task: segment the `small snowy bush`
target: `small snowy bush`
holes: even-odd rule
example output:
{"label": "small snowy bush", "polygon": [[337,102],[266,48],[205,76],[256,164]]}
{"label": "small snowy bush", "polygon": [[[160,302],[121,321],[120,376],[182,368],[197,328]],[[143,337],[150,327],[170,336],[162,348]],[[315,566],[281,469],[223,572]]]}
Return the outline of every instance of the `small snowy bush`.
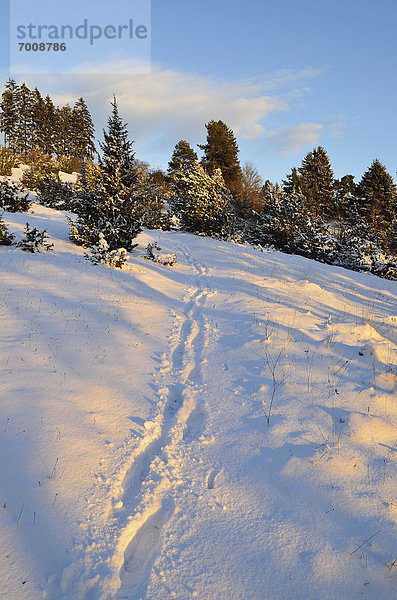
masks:
{"label": "small snowy bush", "polygon": [[36,228],[31,229],[28,223],[26,223],[25,228],[25,233],[24,237],[17,245],[17,247],[21,248],[23,251],[33,253],[43,251],[49,251],[53,249],[53,244],[47,242],[48,236],[46,230],[40,231]]}
{"label": "small snowy bush", "polygon": [[61,210],[65,210],[74,211],[76,203],[75,198],[76,194],[75,189],[73,184],[66,182],[62,182],[58,175],[52,174],[48,174],[38,183],[38,193],[37,198],[38,202],[44,206]]}
{"label": "small snowy bush", "polygon": [[6,226],[0,215],[0,245],[10,245],[13,243],[14,237],[13,235],[9,233]]}
{"label": "small snowy bush", "polygon": [[101,232],[99,243],[91,248],[91,253],[85,255],[86,258],[95,264],[105,264],[111,267],[122,268],[129,257],[125,248],[118,248],[120,249],[109,251],[109,245]]}
{"label": "small snowy bush", "polygon": [[0,181],[0,207],[4,210],[10,212],[24,212],[28,211],[31,205],[31,201],[28,198],[29,194],[23,192],[21,186],[13,182],[6,180]]}
{"label": "small snowy bush", "polygon": [[145,258],[152,261],[157,262],[163,265],[167,265],[172,266],[176,263],[176,257],[175,253],[171,254],[160,254],[162,248],[156,243],[158,242],[148,243],[146,249],[146,253]]}

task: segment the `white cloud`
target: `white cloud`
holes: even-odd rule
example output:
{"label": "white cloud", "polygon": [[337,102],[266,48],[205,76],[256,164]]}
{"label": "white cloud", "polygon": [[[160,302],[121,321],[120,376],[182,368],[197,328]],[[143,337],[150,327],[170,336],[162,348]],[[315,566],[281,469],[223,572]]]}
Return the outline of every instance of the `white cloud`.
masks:
{"label": "white cloud", "polygon": [[[127,61],[98,65],[81,64],[81,72],[92,74],[55,77],[35,77],[26,83],[38,87],[44,93],[49,93],[57,104],[72,103],[79,95],[85,98],[94,118],[97,137],[101,139],[101,129],[106,126],[106,119],[110,111],[109,100],[116,94],[121,116],[128,123],[131,138],[136,140],[135,148],[139,154],[152,160],[170,153],[177,140],[184,138],[194,145],[204,141],[206,133],[203,125],[211,119],[220,119],[227,123],[242,140],[253,141],[266,138],[266,120],[272,113],[289,111],[289,103],[300,88],[304,90],[308,79],[318,76],[320,71],[307,68],[300,71],[281,70],[268,77],[233,80],[220,80],[214,77],[194,74],[152,65],[151,74],[130,75],[131,66]],[[295,147],[302,135],[311,136],[306,124],[287,132],[267,134],[269,140],[284,151],[290,135],[289,145]],[[114,75],[106,75],[111,72],[118,73]]]}
{"label": "white cloud", "polygon": [[323,130],[323,125],[314,123],[303,123],[297,126],[277,131],[269,131],[266,136],[269,145],[282,155],[296,154],[306,147],[316,145]]}

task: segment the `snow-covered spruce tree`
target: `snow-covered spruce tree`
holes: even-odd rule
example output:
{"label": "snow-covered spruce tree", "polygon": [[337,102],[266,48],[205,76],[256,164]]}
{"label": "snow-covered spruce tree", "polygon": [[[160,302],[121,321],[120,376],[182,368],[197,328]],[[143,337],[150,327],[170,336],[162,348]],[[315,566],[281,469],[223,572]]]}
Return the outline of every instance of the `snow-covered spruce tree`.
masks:
{"label": "snow-covered spruce tree", "polygon": [[119,248],[119,249],[110,251],[107,243],[102,233],[99,235],[99,243],[91,248],[91,253],[85,255],[86,258],[95,264],[105,264],[111,267],[122,268],[129,257],[125,248]]}
{"label": "snow-covered spruce tree", "polygon": [[232,197],[224,182],[221,172],[218,168],[212,176],[206,173],[199,162],[195,161],[188,172],[182,171],[176,171],[172,178],[172,192],[170,200],[171,209],[178,219],[185,230],[197,233],[226,237],[232,233],[233,227]]}
{"label": "snow-covered spruce tree", "polygon": [[36,228],[31,229],[27,222],[24,229],[24,236],[20,242],[18,242],[17,247],[21,248],[23,251],[31,253],[39,252],[43,250],[48,251],[52,250],[54,246],[53,244],[47,242],[48,237],[46,229],[41,231]]}
{"label": "snow-covered spruce tree", "polygon": [[108,120],[108,130],[104,132],[104,142],[99,144],[102,152],[102,156],[99,161],[99,165],[104,175],[104,185],[106,190],[110,193],[118,190],[119,180],[125,188],[131,188],[136,179],[136,175],[134,165],[135,153],[132,149],[133,142],[128,139],[127,124],[123,124],[119,114],[116,98],[114,96],[112,104],[112,113]]}
{"label": "snow-covered spruce tree", "polygon": [[328,262],[354,270],[359,271],[366,271],[388,279],[397,279],[397,259],[384,251],[382,236],[371,227],[361,209],[359,203],[351,202],[345,218],[342,222],[342,226],[338,233],[336,240],[336,246],[334,254],[330,253]]}
{"label": "snow-covered spruce tree", "polygon": [[133,169],[134,159],[134,153],[131,148],[132,143],[128,141],[127,127],[122,121],[119,115],[115,97],[112,103],[112,113],[108,120],[108,130],[104,132],[104,142],[100,145],[103,155],[100,160],[98,178],[95,182],[94,186],[90,186],[83,170],[80,184],[81,188],[78,218],[75,223],[71,222],[71,239],[77,243],[86,247],[99,246],[101,233],[109,247],[109,252],[123,248],[129,251],[135,246],[134,240],[141,230],[142,207],[134,193],[135,173]]}
{"label": "snow-covered spruce tree", "polygon": [[6,179],[0,182],[0,207],[4,210],[10,212],[25,212],[29,210],[31,203],[28,193],[24,192],[22,187],[16,183]]}
{"label": "snow-covered spruce tree", "polygon": [[170,177],[174,173],[178,171],[184,171],[188,172],[195,161],[199,160],[198,159],[196,152],[192,149],[189,143],[184,140],[180,140],[176,145],[173,152],[171,159],[168,164],[168,174]]}
{"label": "snow-covered spruce tree", "polygon": [[12,244],[14,240],[14,236],[10,233],[9,233],[1,215],[0,216],[0,245],[8,246]]}
{"label": "snow-covered spruce tree", "polygon": [[165,200],[166,194],[159,180],[148,170],[141,169],[137,175],[134,187],[134,196],[137,207],[139,207],[142,214],[141,223],[144,228],[152,229],[169,230],[170,226],[168,213],[165,209]]}
{"label": "snow-covered spruce tree", "polygon": [[303,195],[296,191],[286,194],[282,188],[267,182],[264,188],[265,206],[257,216],[256,224],[251,230],[250,234],[252,243],[272,246],[287,253],[298,254],[315,259],[325,261],[328,254],[333,247],[333,241],[327,230],[321,218],[313,218]]}
{"label": "snow-covered spruce tree", "polygon": [[81,159],[86,158],[93,159],[95,151],[94,136],[94,127],[91,115],[86,103],[81,96],[75,103],[72,111],[71,126],[72,134],[74,139],[73,148],[73,156]]}
{"label": "snow-covered spruce tree", "polygon": [[296,167],[293,167],[290,172],[282,182],[283,189],[286,194],[290,194],[293,192],[300,192],[300,176]]}

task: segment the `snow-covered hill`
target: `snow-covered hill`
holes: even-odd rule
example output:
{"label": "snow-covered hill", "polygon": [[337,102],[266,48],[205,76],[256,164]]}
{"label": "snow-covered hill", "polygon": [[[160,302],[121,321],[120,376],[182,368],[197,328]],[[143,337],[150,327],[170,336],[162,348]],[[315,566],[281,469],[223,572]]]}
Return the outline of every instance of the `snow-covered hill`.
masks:
{"label": "snow-covered hill", "polygon": [[[55,245],[54,252],[29,255],[14,247],[0,249],[1,368],[0,439],[0,597],[9,600],[197,599],[202,600],[392,600],[397,598],[397,330],[397,283],[324,265],[304,259],[175,232],[144,232],[139,238],[140,245],[123,271],[93,265],[83,258],[84,250],[69,243],[66,215],[33,204],[34,214],[5,214],[10,230],[20,235],[26,221],[40,229],[47,228]],[[145,244],[155,240],[179,261],[172,269],[143,259]]]}

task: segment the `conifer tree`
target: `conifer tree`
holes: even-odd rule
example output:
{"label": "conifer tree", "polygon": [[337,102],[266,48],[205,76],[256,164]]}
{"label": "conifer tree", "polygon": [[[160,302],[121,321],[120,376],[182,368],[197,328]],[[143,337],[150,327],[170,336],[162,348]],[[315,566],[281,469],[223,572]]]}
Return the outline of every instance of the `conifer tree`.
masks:
{"label": "conifer tree", "polygon": [[390,231],[397,207],[397,188],[392,178],[387,171],[384,165],[376,158],[369,168],[363,175],[357,189],[361,210],[368,222],[375,231],[382,233],[384,239]]}
{"label": "conifer tree", "polygon": [[15,182],[5,179],[0,182],[0,208],[9,212],[24,212],[28,211],[31,205],[31,201],[29,198],[29,194],[24,191],[21,185]]}
{"label": "conifer tree", "polygon": [[122,121],[119,115],[115,97],[112,104],[112,113],[108,120],[108,127],[104,134],[104,141],[101,145],[103,155],[100,160],[100,168],[99,177],[94,185],[94,189],[90,189],[86,175],[85,164],[83,163],[81,183],[82,188],[80,209],[77,221],[71,224],[71,237],[73,241],[87,247],[98,246],[105,239],[109,253],[123,248],[129,252],[136,244],[132,242],[141,230],[142,206],[134,192],[134,173],[133,169],[134,153],[131,148],[132,144],[128,139],[127,127]]}
{"label": "conifer tree", "polygon": [[173,152],[171,159],[168,164],[168,174],[171,175],[178,171],[188,172],[194,162],[198,160],[196,152],[192,149],[189,143],[184,140],[180,140],[176,145]]}
{"label": "conifer tree", "polygon": [[319,147],[308,153],[298,171],[300,176],[299,183],[299,187],[314,217],[323,216],[328,217],[334,215],[335,211],[334,190],[333,184],[334,180],[332,168],[327,154],[323,147]]}
{"label": "conifer tree", "polygon": [[206,124],[207,132],[207,139],[205,144],[198,146],[205,152],[201,162],[207,173],[213,175],[216,169],[220,169],[226,185],[233,194],[239,196],[242,190],[242,172],[238,156],[239,150],[236,139],[232,131],[224,122],[211,120]]}
{"label": "conifer tree", "polygon": [[4,135],[4,142],[6,147],[15,152],[16,150],[16,126],[18,122],[17,93],[17,88],[15,80],[9,79],[5,85],[5,91],[3,92],[0,106],[1,110],[0,117],[0,131],[2,131]]}
{"label": "conifer tree", "polygon": [[32,104],[32,132],[31,147],[38,147],[44,150],[45,140],[47,134],[45,129],[46,125],[45,120],[45,102],[40,92],[37,87],[31,92]]}
{"label": "conifer tree", "polygon": [[13,234],[10,234],[5,224],[1,215],[0,216],[0,245],[3,245],[8,246],[12,244],[14,240],[14,238]]}
{"label": "conifer tree", "polygon": [[205,171],[199,162],[195,161],[188,172],[176,171],[172,184],[173,189],[170,201],[171,208],[179,219],[184,229],[193,232],[224,236],[230,234],[233,216],[232,209],[232,196],[225,184],[220,168],[211,176]]}
{"label": "conifer tree", "polygon": [[133,142],[128,139],[127,124],[123,124],[119,114],[116,98],[111,102],[112,112],[108,120],[108,130],[103,132],[104,136],[104,142],[100,143],[100,148],[102,152],[99,163],[102,171],[105,177],[105,187],[110,195],[118,187],[118,183],[113,183],[114,178],[124,186],[129,187],[134,183],[136,176],[134,165],[135,152],[132,149]]}
{"label": "conifer tree", "polygon": [[309,258],[324,260],[330,251],[327,230],[322,220],[313,218],[310,212],[305,199],[300,192],[293,191],[287,194],[282,187],[266,182],[264,188],[264,194],[265,204],[263,210],[259,213],[256,226],[251,230],[251,241],[263,245],[271,245],[284,252],[303,255]]}
{"label": "conifer tree", "polygon": [[300,176],[296,167],[293,167],[290,172],[282,182],[283,189],[284,193],[289,194],[296,193],[300,191]]}
{"label": "conifer tree", "polygon": [[73,128],[72,124],[73,116],[72,108],[68,104],[60,108],[55,108],[55,120],[54,143],[54,149],[57,157],[66,156],[73,156],[74,144]]}
{"label": "conifer tree", "polygon": [[334,183],[334,187],[336,207],[336,211],[338,216],[342,217],[346,216],[349,211],[349,208],[356,202],[357,194],[357,186],[354,181],[354,175],[347,174],[339,180],[335,179]]}
{"label": "conifer tree", "polygon": [[80,158],[92,159],[95,153],[94,134],[94,127],[91,115],[86,103],[81,96],[75,103],[72,113],[72,124],[71,124],[73,139],[73,156]]}
{"label": "conifer tree", "polygon": [[136,200],[137,206],[140,205],[142,214],[142,226],[151,229],[160,229],[169,230],[168,216],[166,212],[164,203],[165,193],[162,180],[158,175],[158,171],[153,174],[148,170],[141,170],[134,185],[134,196]]}
{"label": "conifer tree", "polygon": [[53,102],[49,95],[47,95],[44,100],[42,123],[42,148],[47,155],[52,156],[55,152],[55,136],[57,135],[56,118],[56,110]]}
{"label": "conifer tree", "polygon": [[16,88],[16,103],[18,116],[18,120],[15,127],[16,133],[16,147],[15,149],[18,154],[26,155],[32,147],[32,140],[34,127],[33,122],[33,98],[31,90],[27,87],[25,83],[23,83]]}

